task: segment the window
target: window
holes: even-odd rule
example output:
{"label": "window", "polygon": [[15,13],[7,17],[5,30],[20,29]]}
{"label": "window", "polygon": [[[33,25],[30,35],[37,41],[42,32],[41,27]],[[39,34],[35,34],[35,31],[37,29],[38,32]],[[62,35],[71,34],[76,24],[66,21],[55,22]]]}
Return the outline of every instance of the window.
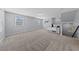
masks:
{"label": "window", "polygon": [[22,16],[17,16],[16,15],[15,20],[16,25],[21,25],[19,26],[24,25],[24,17]]}

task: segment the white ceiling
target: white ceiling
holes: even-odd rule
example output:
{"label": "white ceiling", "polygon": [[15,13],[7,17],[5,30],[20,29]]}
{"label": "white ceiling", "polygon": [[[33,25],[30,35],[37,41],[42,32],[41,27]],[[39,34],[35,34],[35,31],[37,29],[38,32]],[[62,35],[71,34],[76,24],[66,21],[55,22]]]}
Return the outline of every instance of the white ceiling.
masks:
{"label": "white ceiling", "polygon": [[61,10],[60,8],[33,8],[35,9],[32,8],[28,9],[23,9],[29,12],[32,12],[30,13],[34,15],[39,18],[41,18],[39,17],[44,18],[55,17],[56,15],[56,17],[60,14]]}
{"label": "white ceiling", "polygon": [[73,10],[77,10],[77,8],[5,8],[6,11],[9,11],[18,13],[23,14],[29,16],[40,18],[43,18],[41,19],[45,18],[58,17],[60,17],[60,14],[64,12],[72,11]]}

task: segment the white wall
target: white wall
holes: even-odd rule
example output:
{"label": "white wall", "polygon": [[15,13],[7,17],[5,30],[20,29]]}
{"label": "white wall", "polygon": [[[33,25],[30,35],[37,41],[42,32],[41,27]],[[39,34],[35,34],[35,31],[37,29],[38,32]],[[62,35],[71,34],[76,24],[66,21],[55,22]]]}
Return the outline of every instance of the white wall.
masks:
{"label": "white wall", "polygon": [[[5,14],[5,21],[6,19],[5,24],[5,28],[6,26],[5,30],[5,34],[6,36],[14,34],[23,32],[27,32],[35,30],[38,30],[43,28],[42,24],[42,20],[37,18],[26,16],[24,16],[24,26],[16,26],[15,23],[15,16],[20,15],[18,14],[7,12]],[[22,14],[21,16],[23,16]]]}
{"label": "white wall", "polygon": [[4,39],[5,35],[5,24],[4,21],[5,23],[4,16],[4,12],[1,8],[0,10],[0,39]]}

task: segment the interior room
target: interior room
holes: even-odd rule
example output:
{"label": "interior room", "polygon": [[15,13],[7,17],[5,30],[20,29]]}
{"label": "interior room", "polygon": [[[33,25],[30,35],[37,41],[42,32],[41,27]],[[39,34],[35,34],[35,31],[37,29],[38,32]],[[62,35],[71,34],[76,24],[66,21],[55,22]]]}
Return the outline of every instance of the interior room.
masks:
{"label": "interior room", "polygon": [[79,51],[79,9],[77,8],[0,8],[0,51]]}

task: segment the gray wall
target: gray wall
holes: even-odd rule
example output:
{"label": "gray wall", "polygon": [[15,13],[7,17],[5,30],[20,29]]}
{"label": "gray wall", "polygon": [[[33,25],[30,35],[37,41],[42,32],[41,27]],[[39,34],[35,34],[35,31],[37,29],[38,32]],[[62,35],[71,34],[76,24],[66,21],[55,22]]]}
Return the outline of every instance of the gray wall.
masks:
{"label": "gray wall", "polygon": [[[42,24],[42,20],[41,19],[33,18],[35,17],[24,16],[24,26],[16,26],[15,23],[15,16],[19,15],[17,14],[6,12],[5,12],[5,28],[6,26],[5,30],[5,34],[6,36],[18,33],[23,32],[27,32],[35,30],[42,29],[43,28]],[[23,16],[22,14],[21,16]],[[40,24],[39,22],[40,20]]]}
{"label": "gray wall", "polygon": [[73,11],[67,12],[61,14],[61,21],[64,22],[73,22],[76,16],[77,10]]}
{"label": "gray wall", "polygon": [[[77,12],[77,10],[73,11],[67,12],[61,14],[61,21],[64,22],[62,29],[63,28],[62,30],[64,31],[62,31],[64,35],[71,36],[72,36],[73,33],[75,29],[74,20],[75,20]],[[74,28],[73,30],[69,29],[71,28]],[[72,24],[71,25],[71,23],[72,23]]]}
{"label": "gray wall", "polygon": [[[75,18],[74,23],[76,27],[79,25],[79,10],[78,10]],[[79,39],[79,28],[77,32],[77,36]]]}
{"label": "gray wall", "polygon": [[5,38],[5,29],[4,31],[5,27],[4,24],[5,26],[5,20],[4,19],[5,15],[4,17],[5,14],[3,10],[1,8],[0,11],[0,40]]}

